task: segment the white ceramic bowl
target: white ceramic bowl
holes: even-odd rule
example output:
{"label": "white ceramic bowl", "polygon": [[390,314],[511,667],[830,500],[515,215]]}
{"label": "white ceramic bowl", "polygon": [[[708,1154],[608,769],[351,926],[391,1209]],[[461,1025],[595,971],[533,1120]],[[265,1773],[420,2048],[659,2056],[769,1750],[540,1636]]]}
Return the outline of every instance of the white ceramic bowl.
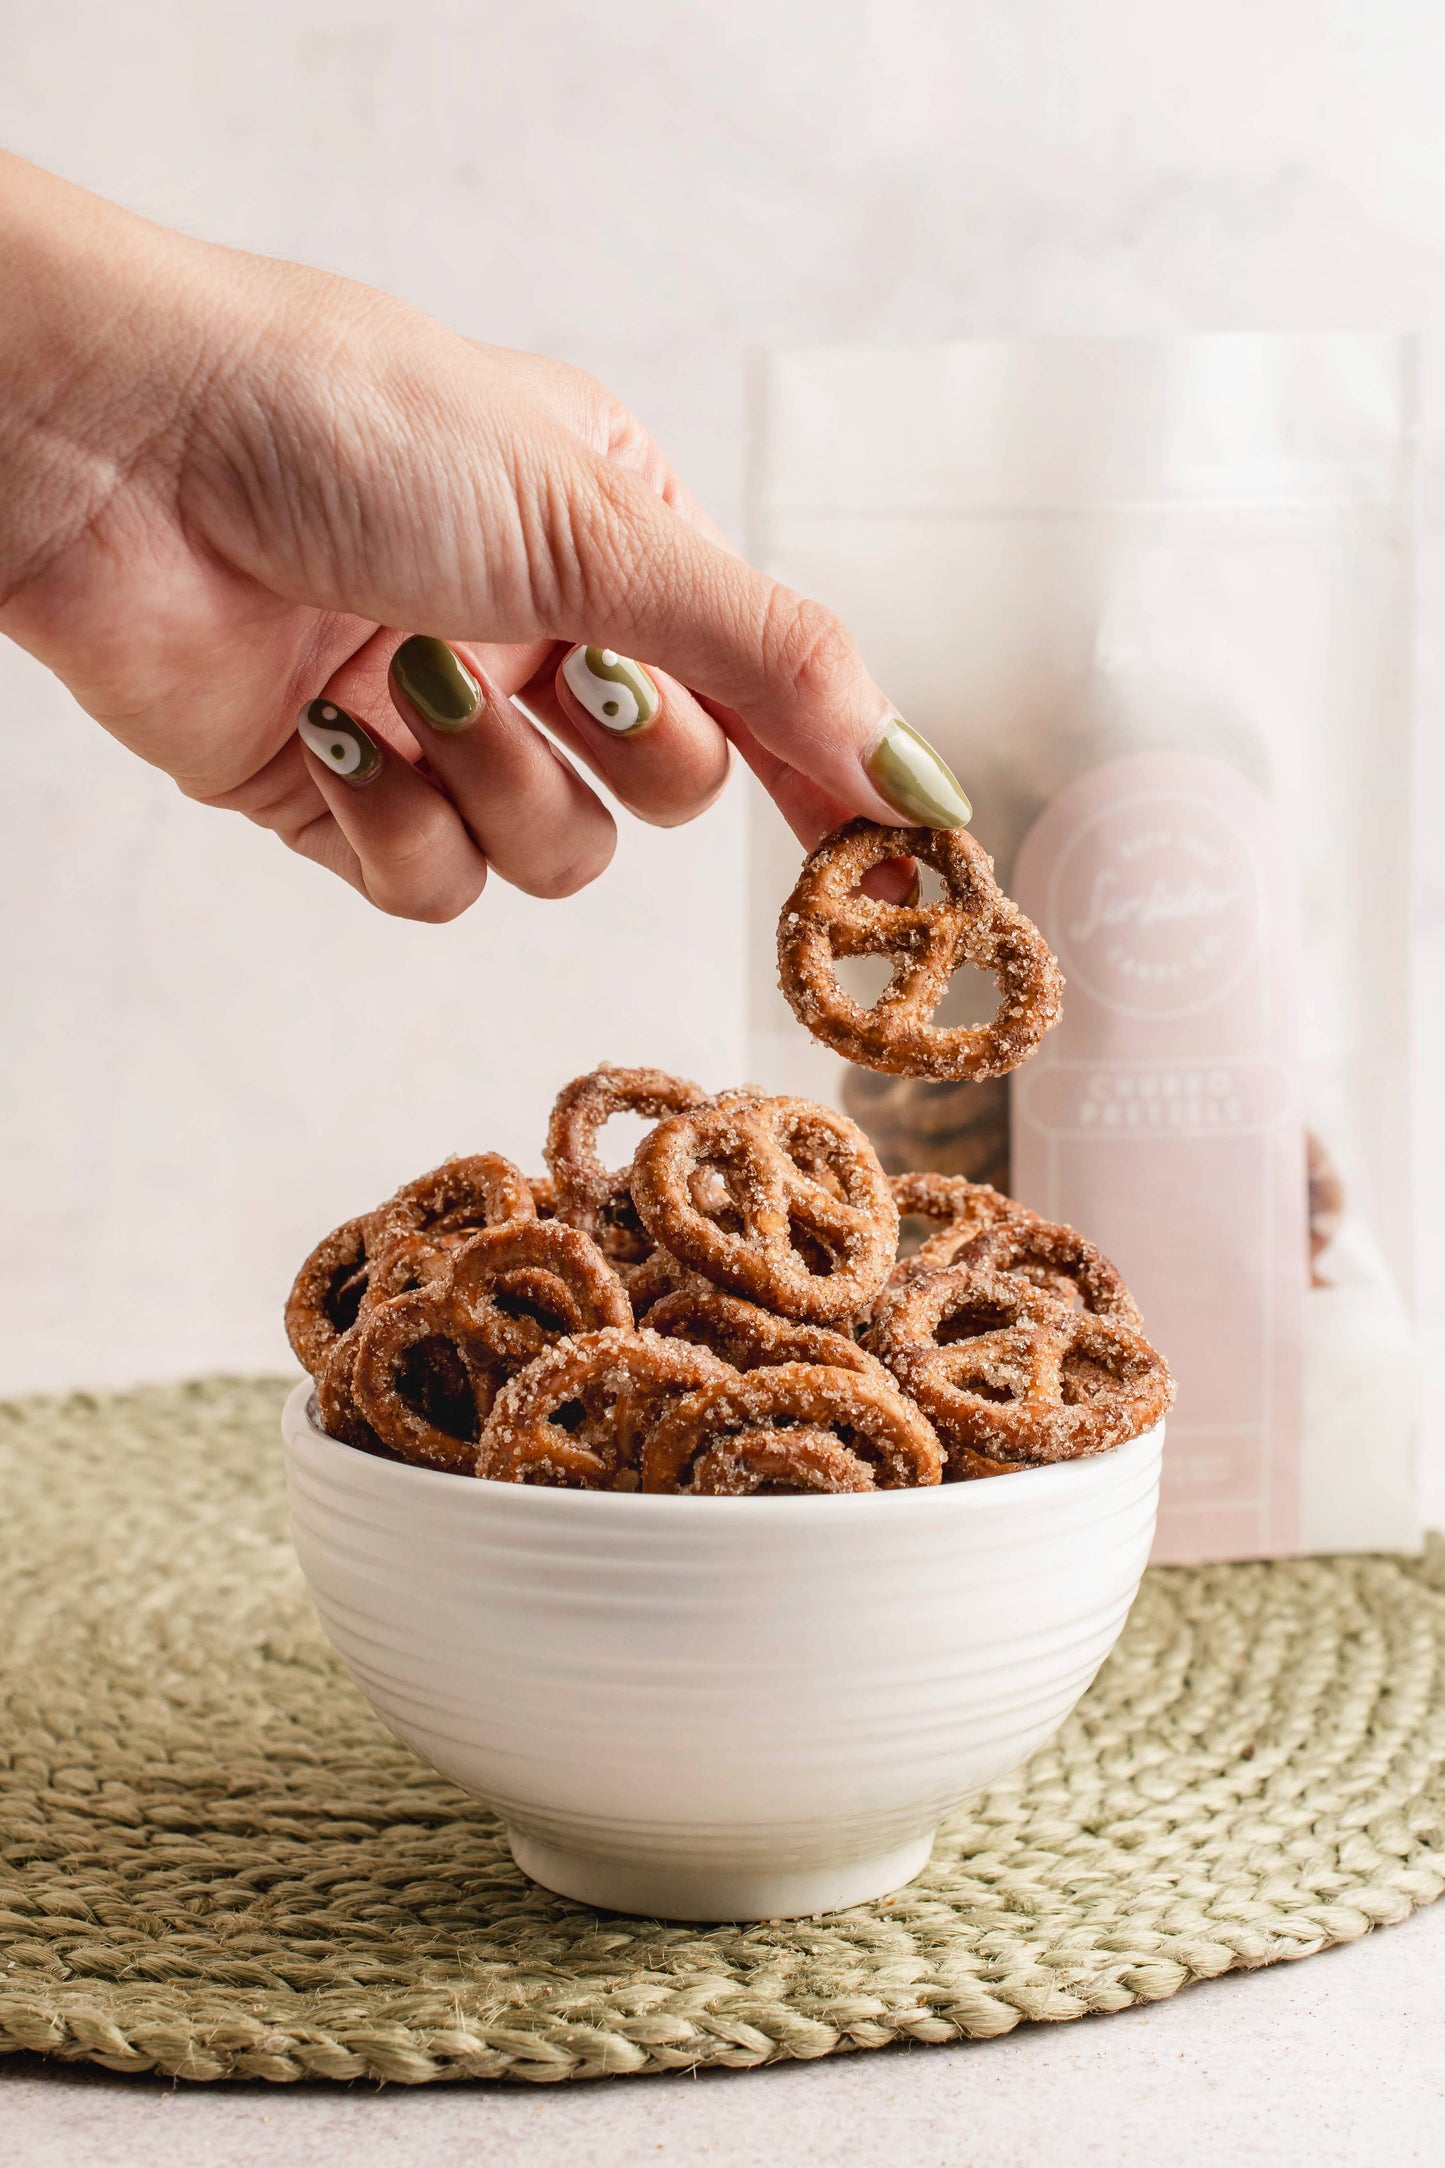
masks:
{"label": "white ceramic bowl", "polygon": [[308,1419],[309,1384],[291,1394],[283,1420],[295,1545],[327,1632],[360,1689],[393,1733],[503,1817],[517,1864],[545,1886],[589,1904],[669,1919],[754,1919],[828,1911],[885,1894],[921,1871],[942,1815],[1016,1766],[1051,1734],[1078,1700],[1116,1639],[1140,1580],[1154,1528],[1163,1426],[1107,1456],[991,1480],[916,1491],[794,1498],[692,1499],[516,1486],[430,1472],[366,1455],[330,1440]]}

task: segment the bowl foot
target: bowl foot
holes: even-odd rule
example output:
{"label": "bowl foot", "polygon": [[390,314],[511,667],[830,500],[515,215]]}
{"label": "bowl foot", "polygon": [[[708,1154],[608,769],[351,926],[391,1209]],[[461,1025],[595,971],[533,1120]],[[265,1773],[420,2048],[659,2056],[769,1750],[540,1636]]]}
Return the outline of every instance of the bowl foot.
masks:
{"label": "bowl foot", "polygon": [[522,1870],[546,1889],[589,1905],[645,1917],[694,1921],[755,1921],[836,1911],[886,1895],[912,1880],[929,1861],[934,1832],[886,1853],[815,1867],[773,1871],[724,1865],[689,1868],[660,1863],[605,1858],[553,1845],[509,1829],[508,1838],[513,1857]]}

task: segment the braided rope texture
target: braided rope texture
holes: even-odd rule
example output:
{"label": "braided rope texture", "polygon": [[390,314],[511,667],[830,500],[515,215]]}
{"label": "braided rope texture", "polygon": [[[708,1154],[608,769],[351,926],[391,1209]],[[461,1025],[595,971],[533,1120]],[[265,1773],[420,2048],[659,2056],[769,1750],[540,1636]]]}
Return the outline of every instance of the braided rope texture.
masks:
{"label": "braided rope texture", "polygon": [[0,2046],[191,2079],[556,2080],[716,2065],[744,2067],[907,2041],[946,2042],[1163,1999],[1195,1979],[1309,1954],[1405,1916],[1445,1888],[1445,1542],[1418,1560],[1372,1557],[1150,1571],[1119,1648],[1074,1717],[1025,1770],[952,1820],[924,1877],[896,1897],[811,1921],[707,1929],[600,1915],[538,1889],[515,1868],[495,1820],[382,1732],[323,1642],[287,1543],[277,1432],[282,1383],[220,1379],[118,1395],[27,1401],[0,1410]]}

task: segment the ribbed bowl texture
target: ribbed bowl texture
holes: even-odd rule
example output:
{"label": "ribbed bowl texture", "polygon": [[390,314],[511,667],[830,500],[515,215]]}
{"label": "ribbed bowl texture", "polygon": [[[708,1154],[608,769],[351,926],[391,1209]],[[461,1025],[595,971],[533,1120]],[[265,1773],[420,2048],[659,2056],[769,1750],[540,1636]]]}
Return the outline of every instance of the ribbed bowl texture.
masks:
{"label": "ribbed bowl texture", "polygon": [[1154,1531],[1163,1426],[1105,1456],[968,1484],[843,1496],[699,1499],[516,1486],[434,1473],[357,1452],[326,1437],[312,1422],[306,1384],[289,1398],[283,1419],[294,1543],[327,1633],[360,1689],[389,1728],[440,1771],[497,1809],[519,1865],[547,1887],[590,1904],[675,1919],[763,1919],[834,1910],[898,1888],[923,1868],[942,1816],[1025,1760],[1066,1718],[1115,1642],[1138,1587]]}

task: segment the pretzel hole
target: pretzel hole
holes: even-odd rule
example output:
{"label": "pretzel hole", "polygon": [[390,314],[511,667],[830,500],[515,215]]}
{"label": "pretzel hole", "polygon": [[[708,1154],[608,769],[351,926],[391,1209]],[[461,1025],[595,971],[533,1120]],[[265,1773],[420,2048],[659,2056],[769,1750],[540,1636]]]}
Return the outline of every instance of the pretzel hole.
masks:
{"label": "pretzel hole", "polygon": [[857,1458],[874,1469],[881,1469],[885,1464],[885,1458],[874,1442],[864,1433],[846,1422],[835,1422],[827,1427],[836,1440]]}
{"label": "pretzel hole", "polygon": [[594,1134],[593,1151],[600,1165],[618,1172],[626,1172],[638,1146],[654,1125],[655,1120],[625,1107],[610,1114]]}
{"label": "pretzel hole", "polygon": [[966,1374],[960,1378],[955,1378],[952,1382],[974,1398],[996,1404],[1009,1404],[1017,1397],[1015,1391],[1010,1387],[1002,1385],[980,1372],[976,1374]]}
{"label": "pretzel hole", "polygon": [[915,1254],[925,1240],[940,1231],[937,1222],[921,1215],[903,1215],[900,1220],[900,1233],[897,1256],[901,1261]]}
{"label": "pretzel hole", "polygon": [[963,1304],[940,1321],[933,1334],[935,1345],[945,1346],[968,1341],[1012,1326],[1016,1321],[1013,1312],[1000,1306],[980,1300]]}
{"label": "pretzel hole", "polygon": [[323,1300],[324,1313],[338,1334],[346,1331],[356,1320],[368,1283],[368,1273],[365,1261],[359,1264],[353,1261],[339,1267],[330,1277]]}
{"label": "pretzel hole", "polygon": [[894,981],[900,963],[906,966],[909,958],[893,953],[834,958],[833,972],[846,993],[864,1009],[872,1010]]}
{"label": "pretzel hole", "polygon": [[576,1330],[580,1320],[576,1306],[566,1291],[559,1286],[555,1295],[549,1294],[545,1289],[516,1280],[500,1279],[491,1291],[491,1306],[507,1319],[531,1321],[547,1334],[565,1335]]}
{"label": "pretzel hole", "polygon": [[1061,1369],[1060,1388],[1063,1404],[1073,1406],[1084,1405],[1118,1388],[1122,1380],[1108,1365],[1080,1354],[1072,1353],[1065,1356]]}
{"label": "pretzel hole", "polygon": [[906,857],[894,857],[879,861],[870,867],[849,892],[850,898],[865,897],[889,903],[902,904],[909,894],[916,870],[922,871],[920,863]]}
{"label": "pretzel hole", "polygon": [[1016,1266],[1008,1268],[1008,1276],[1027,1282],[1045,1292],[1067,1309],[1084,1312],[1088,1307],[1081,1285],[1068,1271],[1055,1266],[1025,1261]]}
{"label": "pretzel hole", "polygon": [[970,1027],[990,1023],[997,1013],[999,1006],[999,988],[994,976],[974,965],[965,962],[953,974],[935,1013],[934,1024],[942,1028]]}
{"label": "pretzel hole", "polygon": [[492,1222],[485,1207],[479,1202],[448,1213],[425,1223],[421,1231],[433,1246],[449,1250],[457,1248],[477,1234],[488,1230]]}
{"label": "pretzel hole", "polygon": [[464,1362],[454,1345],[442,1336],[427,1336],[412,1343],[404,1352],[395,1372],[395,1389],[402,1402],[438,1430],[465,1442],[475,1442],[480,1432],[476,1399]]}
{"label": "pretzel hole", "polygon": [[569,1434],[575,1434],[585,1422],[587,1411],[584,1403],[580,1398],[567,1401],[552,1410],[548,1418],[550,1422]]}
{"label": "pretzel hole", "polygon": [[838,1268],[839,1261],[814,1231],[795,1214],[789,1214],[789,1238],[791,1246],[811,1276],[819,1278],[830,1277]]}
{"label": "pretzel hole", "polygon": [[830,1138],[815,1139],[804,1135],[786,1139],[785,1148],[792,1163],[806,1179],[843,1202],[851,1202],[846,1169],[834,1164]]}
{"label": "pretzel hole", "polygon": [[689,1194],[695,1210],[722,1231],[734,1234],[743,1232],[745,1217],[725,1170],[715,1165],[703,1164],[695,1167],[689,1179]]}

